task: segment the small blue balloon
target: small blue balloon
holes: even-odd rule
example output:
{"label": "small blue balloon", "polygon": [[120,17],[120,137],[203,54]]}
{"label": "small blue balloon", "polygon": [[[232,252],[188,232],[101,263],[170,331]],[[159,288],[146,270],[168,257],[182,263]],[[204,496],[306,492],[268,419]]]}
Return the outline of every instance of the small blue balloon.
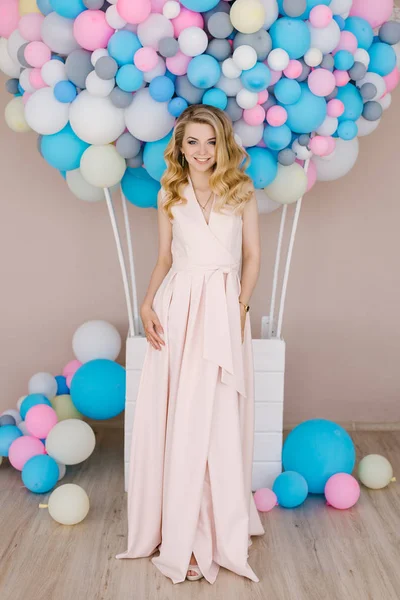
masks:
{"label": "small blue balloon", "polygon": [[272,490],[276,494],[278,503],[281,506],[285,508],[293,508],[302,504],[308,496],[308,487],[306,479],[299,473],[292,471],[286,471],[282,473],[275,479]]}
{"label": "small blue balloon", "polygon": [[203,94],[202,101],[203,104],[213,106],[222,110],[226,109],[228,103],[228,99],[226,93],[222,90],[215,88],[208,90]]}
{"label": "small blue balloon", "polygon": [[20,408],[20,415],[23,421],[25,419],[26,415],[29,409],[37,405],[41,404],[45,404],[51,407],[51,404],[48,398],[42,394],[38,394],[34,393],[36,394],[31,394],[27,395],[25,399],[22,402]]}
{"label": "small blue balloon", "polygon": [[4,425],[0,427],[0,456],[4,456],[8,457],[9,448],[13,441],[23,435],[20,429],[15,425]]}
{"label": "small blue balloon", "polygon": [[195,12],[205,12],[212,9],[216,7],[220,0],[181,0],[181,4],[188,9]]}
{"label": "small blue balloon", "polygon": [[161,187],[158,181],[157,181],[150,176],[144,168],[140,167],[132,169],[128,167],[121,181],[122,190],[126,198],[133,204],[142,208],[148,208],[150,207],[157,208],[157,194]]}
{"label": "small blue balloon", "polygon": [[75,19],[78,15],[86,9],[85,5],[83,4],[82,0],[50,0],[50,4],[55,12],[61,16],[65,18],[71,19]]}
{"label": "small blue balloon", "polygon": [[307,83],[300,83],[301,91],[301,95],[299,99],[296,103],[289,105],[284,105],[288,115],[286,124],[294,133],[310,133],[316,130],[325,120],[327,113],[327,104],[324,98],[314,95],[309,89]]}
{"label": "small blue balloon", "polygon": [[397,59],[395,51],[392,46],[383,42],[378,42],[372,44],[368,51],[370,56],[370,62],[368,67],[368,71],[376,73],[382,76],[385,76],[392,72],[396,65]]}
{"label": "small blue balloon", "polygon": [[73,170],[79,168],[81,158],[84,152],[89,146],[89,144],[80,139],[74,132],[69,123],[61,130],[55,134],[45,135],[41,138],[41,152],[46,161],[53,167],[62,171]]}
{"label": "small blue balloon", "polygon": [[170,132],[167,136],[159,140],[152,142],[147,142],[144,147],[143,156],[143,160],[144,166],[150,176],[157,181],[159,182],[166,169],[166,163],[164,157],[165,150],[172,136]]}
{"label": "small blue balloon", "polygon": [[171,115],[177,118],[188,107],[188,103],[184,98],[180,97],[175,97],[169,102],[168,106],[168,110]]}
{"label": "small blue balloon", "polygon": [[59,475],[59,468],[56,460],[48,455],[43,454],[34,456],[27,461],[23,466],[21,475],[24,485],[31,491],[35,493],[42,494],[51,490],[57,483]]}
{"label": "small blue balloon", "polygon": [[142,84],[144,79],[143,72],[138,69],[135,65],[131,64],[127,64],[120,67],[117,73],[116,78],[116,83],[119,88],[126,92],[132,92],[136,91],[140,88]]}
{"label": "small blue balloon", "polygon": [[187,76],[191,84],[199,88],[204,89],[213,87],[218,81],[221,75],[221,69],[217,60],[212,56],[203,54],[194,57],[188,65]]}
{"label": "small blue balloon", "polygon": [[346,71],[350,69],[354,64],[354,56],[349,51],[345,50],[339,50],[334,57],[334,62],[335,68],[339,70]]}
{"label": "small blue balloon", "polygon": [[289,146],[291,142],[292,138],[292,133],[289,127],[285,124],[277,127],[267,125],[264,130],[263,139],[268,149],[275,151],[279,151]]}
{"label": "small blue balloon", "polygon": [[69,394],[69,388],[66,383],[66,379],[67,378],[62,375],[56,375],[55,378],[57,382],[57,391],[56,395],[62,395]]}
{"label": "small blue balloon", "polygon": [[344,30],[351,32],[357,39],[359,49],[360,48],[367,50],[369,49],[373,41],[374,34],[371,26],[368,21],[360,17],[352,16],[345,19],[345,25]]}
{"label": "small blue balloon", "polygon": [[358,132],[358,127],[356,123],[352,120],[347,120],[339,123],[337,130],[338,137],[344,140],[352,140],[357,136]]}
{"label": "small blue balloon", "polygon": [[280,48],[285,50],[289,55],[290,59],[297,59],[304,56],[304,55],[310,47],[311,39],[310,32],[305,22],[301,20],[283,17],[273,23],[269,31],[273,44],[273,48]]}
{"label": "small blue balloon", "polygon": [[283,77],[275,84],[274,90],[274,94],[276,98],[280,103],[285,104],[292,104],[296,103],[299,99],[301,95],[301,88],[299,82],[293,79],[290,79]]}
{"label": "small blue balloon", "polygon": [[251,147],[247,149],[247,151],[250,157],[250,165],[247,167],[246,172],[251,178],[256,189],[261,189],[267,186],[275,179],[277,172],[277,159],[266,149],[258,147]]}
{"label": "small blue balloon", "polygon": [[356,86],[350,83],[339,88],[336,98],[343,102],[345,109],[343,113],[339,118],[339,122],[344,121],[351,120],[356,121],[362,114],[364,103],[361,94]]}
{"label": "small blue balloon", "polygon": [[157,76],[150,82],[149,87],[149,92],[153,99],[159,102],[165,102],[169,101],[173,97],[175,89],[174,83],[169,77],[165,76]]}
{"label": "small blue balloon", "polygon": [[42,14],[46,16],[50,13],[53,12],[53,8],[51,4],[50,0],[36,0],[36,3],[39,10]]}
{"label": "small blue balloon", "polygon": [[336,22],[338,25],[340,30],[343,31],[345,27],[346,21],[344,18],[339,15],[334,15],[333,18]]}
{"label": "small blue balloon", "polygon": [[73,83],[69,81],[64,80],[56,83],[54,87],[54,95],[56,99],[60,102],[65,103],[69,103],[73,101],[77,95],[76,87]]}
{"label": "small blue balloon", "polygon": [[261,62],[258,62],[250,69],[242,71],[240,78],[243,85],[249,91],[257,93],[261,91],[266,90],[270,83],[271,79],[271,72],[267,65]]}
{"label": "small blue balloon", "polygon": [[133,63],[133,58],[136,51],[142,47],[138,37],[135,33],[125,30],[120,30],[113,34],[109,39],[107,48],[109,54],[120,66]]}

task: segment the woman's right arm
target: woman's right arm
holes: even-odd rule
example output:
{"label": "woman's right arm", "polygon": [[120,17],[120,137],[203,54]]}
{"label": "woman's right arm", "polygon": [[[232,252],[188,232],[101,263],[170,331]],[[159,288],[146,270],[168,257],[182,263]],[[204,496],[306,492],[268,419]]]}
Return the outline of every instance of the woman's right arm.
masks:
{"label": "woman's right arm", "polygon": [[142,320],[148,340],[154,348],[161,349],[161,344],[165,345],[164,340],[159,336],[164,332],[158,317],[152,307],[153,301],[156,293],[172,264],[172,255],[171,251],[172,235],[172,225],[167,215],[161,206],[162,199],[160,190],[157,197],[158,205],[158,233],[159,245],[157,262],[151,276],[150,282],[140,311]]}

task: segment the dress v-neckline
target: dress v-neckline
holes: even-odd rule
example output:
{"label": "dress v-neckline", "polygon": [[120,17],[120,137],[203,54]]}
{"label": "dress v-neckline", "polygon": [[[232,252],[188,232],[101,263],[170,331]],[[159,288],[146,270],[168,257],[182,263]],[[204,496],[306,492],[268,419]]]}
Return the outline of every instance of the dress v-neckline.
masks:
{"label": "dress v-neckline", "polygon": [[196,205],[197,209],[200,214],[200,217],[207,228],[210,228],[212,217],[214,210],[213,210],[215,202],[215,193],[213,199],[210,213],[208,222],[207,222],[201,207],[198,202],[197,200],[192,181],[189,175],[188,174],[188,179],[190,188],[192,193],[194,202]]}

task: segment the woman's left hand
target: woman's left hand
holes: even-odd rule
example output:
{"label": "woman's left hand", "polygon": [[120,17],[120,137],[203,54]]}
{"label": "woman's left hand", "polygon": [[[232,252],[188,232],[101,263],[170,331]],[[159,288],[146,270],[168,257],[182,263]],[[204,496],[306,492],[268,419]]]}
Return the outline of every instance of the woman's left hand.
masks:
{"label": "woman's left hand", "polygon": [[245,309],[242,304],[239,304],[240,308],[241,326],[241,335],[242,345],[244,341],[244,332],[246,320],[247,313]]}

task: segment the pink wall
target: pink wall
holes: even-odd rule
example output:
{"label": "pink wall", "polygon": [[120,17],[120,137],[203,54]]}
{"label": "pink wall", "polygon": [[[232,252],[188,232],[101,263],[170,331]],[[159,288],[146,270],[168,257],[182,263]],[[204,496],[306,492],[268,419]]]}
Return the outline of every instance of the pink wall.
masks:
{"label": "pink wall", "polygon": [[[398,225],[400,218],[399,182],[400,97],[398,90],[378,129],[371,136],[360,139],[361,150],[358,162],[349,175],[335,182],[317,185],[303,202],[289,280],[282,334],[287,344],[286,366],[285,425],[321,416],[341,422],[400,422],[400,373],[398,362],[400,355],[400,290]],[[36,135],[12,133],[0,117],[0,142],[2,198],[2,216],[0,224],[1,287],[0,298],[0,376],[1,380],[0,411],[14,406],[20,396],[26,394],[29,377],[40,370],[59,374],[63,365],[72,358],[71,339],[76,328],[86,320],[100,318],[111,322],[126,336],[127,320],[118,263],[105,203],[87,204],[71,195],[61,175],[47,165],[36,150]],[[280,216],[278,212],[260,216],[263,245],[262,274],[252,300],[252,323],[254,338],[260,335],[261,314],[268,314],[274,256]],[[135,252],[142,260],[136,264],[140,302],[144,295],[157,253],[156,213],[154,209],[143,210],[130,206]],[[0,95],[1,115],[9,96],[3,91]],[[294,206],[288,210],[290,223]]]}

